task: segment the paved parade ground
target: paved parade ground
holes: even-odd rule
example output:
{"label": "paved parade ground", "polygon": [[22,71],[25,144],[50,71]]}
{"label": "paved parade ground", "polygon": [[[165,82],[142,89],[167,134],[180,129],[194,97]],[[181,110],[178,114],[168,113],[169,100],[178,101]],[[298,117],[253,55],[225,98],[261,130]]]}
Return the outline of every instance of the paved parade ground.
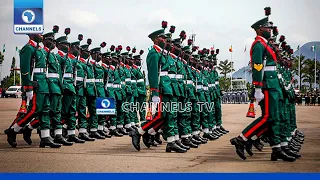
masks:
{"label": "paved parade ground", "polygon": [[245,161],[241,160],[236,154],[234,148],[229,142],[230,138],[239,134],[246,125],[254,119],[244,117],[249,106],[245,104],[241,105],[222,105],[224,127],[231,132],[215,141],[211,141],[197,149],[193,149],[184,154],[172,153],[165,153],[166,144],[148,149],[142,144],[142,148],[139,153],[131,146],[131,137],[114,138],[81,144],[76,144],[70,147],[62,147],[59,149],[39,148],[39,137],[34,130],[33,139],[34,143],[30,146],[25,143],[21,134],[17,136],[18,147],[14,149],[9,146],[6,141],[6,136],[3,132],[9,125],[12,121],[19,107],[20,99],[0,99],[0,172],[320,172],[320,106],[311,107],[301,106],[297,106],[297,120],[299,129],[303,131],[306,137],[301,152],[302,158],[292,163],[279,161],[271,163],[270,158],[271,149],[266,146],[261,153],[254,149],[254,155]]}

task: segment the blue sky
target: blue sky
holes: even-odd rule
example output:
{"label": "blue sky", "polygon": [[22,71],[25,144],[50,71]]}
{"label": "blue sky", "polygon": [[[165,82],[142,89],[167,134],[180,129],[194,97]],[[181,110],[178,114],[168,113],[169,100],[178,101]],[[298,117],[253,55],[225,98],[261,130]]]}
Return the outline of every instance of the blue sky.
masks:
{"label": "blue sky", "polygon": [[[153,31],[161,28],[161,21],[164,20],[168,21],[168,25],[176,25],[176,33],[172,36],[177,38],[181,30],[185,30],[188,36],[192,33],[196,34],[196,44],[203,48],[209,48],[213,46],[220,49],[219,60],[231,59],[231,56],[228,50],[231,44],[233,47],[233,55],[232,55],[236,70],[242,67],[249,61],[245,59],[244,49],[247,44],[247,58],[249,59],[249,50],[256,33],[249,27],[255,22],[264,17],[264,7],[269,6],[273,9],[270,18],[278,28],[280,34],[284,34],[287,38],[287,42],[294,48],[310,41],[316,41],[320,40],[319,29],[320,24],[317,21],[319,15],[320,1],[316,0],[305,0],[301,1],[295,0],[270,0],[266,1],[256,0],[241,0],[243,1],[229,0],[220,1],[212,0],[199,0],[195,1],[175,0],[97,0],[44,0],[44,23],[45,32],[51,31],[54,24],[60,25],[60,32],[57,37],[62,36],[64,28],[68,27],[71,28],[70,41],[76,40],[79,33],[84,34],[84,39],[91,38],[93,41],[91,48],[98,46],[102,41],[106,41],[108,49],[111,45],[134,46],[139,50],[142,49],[146,51],[143,57],[147,55],[147,49],[153,44],[147,36]],[[2,45],[6,43],[6,48],[5,59],[2,71],[2,78],[9,73],[11,59],[15,54],[15,46],[21,48],[28,40],[27,35],[13,35],[13,0],[2,0],[0,10],[0,47],[2,51]],[[19,66],[19,58],[17,54],[17,60]]]}

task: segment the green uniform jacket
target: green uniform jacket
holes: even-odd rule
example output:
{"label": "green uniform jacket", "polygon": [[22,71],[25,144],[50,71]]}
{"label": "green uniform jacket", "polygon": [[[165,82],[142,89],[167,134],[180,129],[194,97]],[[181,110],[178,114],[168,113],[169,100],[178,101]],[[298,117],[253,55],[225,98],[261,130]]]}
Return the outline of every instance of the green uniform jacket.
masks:
{"label": "green uniform jacket", "polygon": [[[113,84],[121,85],[122,80],[121,79],[120,72],[120,68],[118,67],[114,69],[113,72]],[[117,96],[117,100],[121,101],[124,100],[125,96],[124,93],[126,92],[121,88],[117,88],[115,89],[115,93]]]}
{"label": "green uniform jacket", "polygon": [[190,98],[192,100],[197,100],[197,97],[195,95],[196,90],[195,85],[195,77],[193,76],[193,72],[192,68],[194,68],[190,66],[186,64],[184,66],[186,70],[186,79],[187,81],[191,81],[194,83],[192,84],[185,83],[187,84],[186,91],[188,98]]}
{"label": "green uniform jacket", "polygon": [[[50,92],[51,93],[57,94],[61,95],[62,91],[61,92],[62,87],[62,83],[61,67],[60,63],[56,55],[51,52],[50,51],[49,57],[48,56],[48,55],[49,49],[45,48],[44,49],[45,57],[49,58],[47,59],[48,72],[49,76],[47,79],[48,79],[48,84]],[[60,77],[50,77],[51,73],[53,75],[57,75]]]}
{"label": "green uniform jacket", "polygon": [[178,79],[178,84],[180,91],[182,97],[185,97],[185,90],[186,86],[185,82],[186,78],[186,73],[185,64],[178,58],[176,58],[176,62],[177,72],[178,75],[182,75],[183,77],[180,79]]}
{"label": "green uniform jacket", "polygon": [[127,65],[123,66],[123,71],[124,75],[123,73],[124,77],[123,80],[125,83],[125,90],[127,95],[132,95],[134,94],[132,85],[131,80],[132,77],[131,72],[131,67]]}
{"label": "green uniform jacket", "polygon": [[168,95],[173,95],[173,91],[171,85],[171,81],[169,77],[167,76],[161,76],[160,79],[160,83],[158,77],[160,72],[159,71],[159,63],[161,66],[161,71],[168,71],[169,69],[169,65],[164,55],[161,55],[162,51],[162,50],[159,46],[155,45],[149,50],[146,61],[147,63],[148,77],[150,88],[152,92],[151,96],[159,96],[159,92],[161,88],[162,93]]}
{"label": "green uniform jacket", "polygon": [[146,95],[146,91],[145,78],[139,67],[135,65],[133,65],[133,69],[132,71],[137,82],[137,92],[138,96],[141,95],[147,96]]}
{"label": "green uniform jacket", "polygon": [[91,59],[86,62],[86,66],[84,66],[84,69],[86,73],[86,85],[85,92],[87,96],[93,96],[93,97],[97,96],[95,83],[94,80],[95,78],[93,65],[95,62],[95,61]]}
{"label": "green uniform jacket", "polygon": [[[30,67],[31,69],[31,60],[34,55],[35,59],[33,71],[35,68],[39,68],[46,69],[46,64],[45,55],[42,49],[38,49],[36,50],[35,46],[37,45],[34,43],[30,43],[30,42],[24,46],[20,51],[20,63],[22,78],[22,86],[32,86],[32,81],[36,81],[38,84],[38,88],[33,90],[42,93],[49,93],[49,89],[46,77],[46,75],[44,72],[40,73],[34,73],[33,80],[31,78],[32,73]],[[28,91],[27,87],[25,90]]]}
{"label": "green uniform jacket", "polygon": [[85,81],[86,74],[85,67],[86,69],[86,64],[83,63],[78,60],[76,60],[75,63],[76,68],[77,72],[77,76],[78,80],[76,82],[76,92],[78,96],[85,96],[85,90],[84,86],[85,84],[84,79]]}
{"label": "green uniform jacket", "polygon": [[[177,75],[175,74],[177,74],[177,70],[176,63],[177,63],[176,59],[172,58],[173,57],[169,54],[167,57],[167,62],[169,66],[168,73],[169,74]],[[181,96],[181,95],[177,79],[174,77],[170,77],[171,81],[171,83],[174,95],[177,96]]]}
{"label": "green uniform jacket", "polygon": [[[74,78],[73,77],[74,75],[75,61],[66,56],[62,51],[59,51],[57,57],[59,60],[61,67],[63,79],[62,82],[62,86],[63,90],[67,90],[73,93],[74,94],[76,94],[74,82]],[[66,77],[66,75],[70,75],[71,73],[71,76],[70,77]]]}
{"label": "green uniform jacket", "polygon": [[[252,48],[252,54],[251,58],[252,60],[252,72],[253,84],[254,84],[256,88],[261,88],[261,87],[269,89],[278,89],[280,88],[280,84],[278,79],[277,72],[275,71],[263,71],[264,68],[264,59],[266,61],[265,66],[276,66],[276,63],[272,56],[263,45],[261,42],[257,42]],[[262,73],[264,72],[263,80],[262,77]],[[270,46],[271,50],[273,49]],[[259,38],[259,37],[260,36],[256,37]]]}
{"label": "green uniform jacket", "polygon": [[94,68],[95,82],[97,92],[97,96],[100,97],[105,97],[105,93],[104,80],[104,74],[105,72],[104,67],[103,67],[97,63],[92,67]]}

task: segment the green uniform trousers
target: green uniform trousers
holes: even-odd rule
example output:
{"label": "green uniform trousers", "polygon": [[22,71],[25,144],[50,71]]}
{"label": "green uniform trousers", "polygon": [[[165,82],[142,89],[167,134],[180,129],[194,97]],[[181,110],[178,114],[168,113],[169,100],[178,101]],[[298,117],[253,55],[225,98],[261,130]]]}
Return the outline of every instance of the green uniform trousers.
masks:
{"label": "green uniform trousers", "polygon": [[215,118],[216,124],[217,126],[221,126],[222,124],[222,113],[221,102],[221,98],[219,95],[215,100],[214,104],[215,110]]}
{"label": "green uniform trousers", "polygon": [[76,109],[78,113],[78,122],[79,128],[85,128],[86,130],[87,126],[86,111],[86,96],[78,96],[77,94],[76,99]]}
{"label": "green uniform trousers", "polygon": [[178,98],[177,96],[173,96],[172,98],[171,111],[173,115],[174,125],[174,135],[179,135],[178,122],[178,113],[179,107],[178,102]]}
{"label": "green uniform trousers", "polygon": [[173,101],[173,97],[171,95],[167,95],[165,94],[163,95],[162,96],[162,100],[163,104],[162,109],[161,118],[164,122],[164,130],[163,128],[164,133],[164,135],[163,133],[165,139],[169,137],[175,136],[176,134],[175,135],[176,122],[174,118],[174,115],[172,111],[170,111],[170,105]]}
{"label": "green uniform trousers", "polygon": [[288,142],[287,137],[290,137],[290,129],[289,127],[290,123],[290,119],[288,111],[288,99],[283,99],[285,100],[280,100],[279,103],[280,122],[280,138],[281,142]]}
{"label": "green uniform trousers", "polygon": [[29,107],[28,105],[28,110],[26,114],[22,114],[16,119],[16,123],[21,127],[23,127],[33,120],[33,118],[38,117],[39,117],[40,123],[40,128],[41,130],[45,130],[50,129],[50,119],[49,115],[50,107],[49,94],[47,94],[35,92],[33,98],[30,102]]}
{"label": "green uniform trousers", "polygon": [[205,91],[205,93],[207,100],[207,106],[206,108],[208,115],[207,119],[208,123],[208,127],[210,130],[213,129],[213,128],[215,124],[215,109],[214,102],[210,99],[212,99],[210,91]]}
{"label": "green uniform trousers", "polygon": [[63,95],[62,102],[62,112],[61,114],[64,119],[66,124],[67,124],[67,130],[75,130],[76,128],[76,95],[68,91],[65,91]]}
{"label": "green uniform trousers", "polygon": [[[136,100],[138,104],[138,112],[140,116],[140,122],[145,122],[146,118],[146,96],[141,94],[136,98]],[[139,121],[137,117],[134,122],[135,122],[135,124],[139,123]]]}
{"label": "green uniform trousers", "polygon": [[182,107],[181,108],[178,112],[178,123],[179,135],[184,136],[182,135],[187,135],[192,133],[191,126],[191,118],[190,120],[191,112],[191,108],[190,106],[191,104],[189,99],[184,97],[179,97],[179,102]]}
{"label": "green uniform trousers", "polygon": [[199,131],[200,129],[200,110],[199,105],[197,100],[192,100],[191,103],[192,101],[192,105],[191,120],[191,124],[190,122],[191,126],[192,132]]}
{"label": "green uniform trousers", "polygon": [[260,103],[261,108],[262,112],[262,116],[258,118],[246,127],[242,132],[243,136],[248,139],[251,139],[252,136],[257,135],[257,133],[263,129],[264,129],[269,126],[271,134],[270,137],[270,144],[271,146],[280,144],[280,127],[279,106],[279,94],[278,90],[274,89],[265,89],[263,90],[264,96],[264,98]]}
{"label": "green uniform trousers", "polygon": [[62,129],[61,117],[62,103],[62,95],[54,93],[50,94],[50,115],[51,119],[52,129]]}
{"label": "green uniform trousers", "polygon": [[97,129],[98,127],[98,121],[96,113],[96,97],[94,96],[87,96],[86,98],[86,102],[88,109],[90,117],[89,118],[89,130],[92,129]]}
{"label": "green uniform trousers", "polygon": [[[292,132],[297,128],[296,119],[296,109],[295,104],[294,102],[290,102],[289,105],[290,121],[290,132]],[[290,134],[289,138],[291,136]]]}
{"label": "green uniform trousers", "polygon": [[[134,111],[131,110],[133,109],[128,109],[130,110],[123,108],[125,107],[122,107],[122,111],[124,114],[124,120],[122,124],[119,125],[124,125],[131,124],[131,122],[135,122],[134,117],[135,117],[134,115]],[[134,102],[134,96],[131,94],[127,94],[125,102],[122,104],[125,104],[127,107],[130,107],[130,103],[132,107],[133,104]],[[128,105],[129,103],[129,106]]]}

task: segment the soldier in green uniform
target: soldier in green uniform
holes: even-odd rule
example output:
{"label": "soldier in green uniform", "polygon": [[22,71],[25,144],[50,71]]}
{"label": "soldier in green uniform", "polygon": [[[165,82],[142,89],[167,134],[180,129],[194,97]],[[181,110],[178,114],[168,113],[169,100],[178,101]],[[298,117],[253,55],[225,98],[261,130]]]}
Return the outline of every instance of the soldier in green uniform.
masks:
{"label": "soldier in green uniform", "polygon": [[[6,131],[8,143],[13,147],[17,146],[16,138],[16,134],[25,126],[35,117],[38,116],[40,121],[41,136],[40,147],[44,147],[49,146],[52,148],[58,148],[62,145],[54,143],[50,136],[50,120],[49,113],[50,109],[49,92],[49,88],[46,75],[47,66],[46,57],[42,49],[40,49],[39,43],[42,42],[42,36],[38,34],[29,35],[29,42],[21,49],[20,54],[20,59],[22,82],[23,91],[25,91],[28,99],[28,105],[30,102],[27,113],[22,115],[17,118],[11,127]],[[46,44],[52,46],[52,41],[47,41]]]}
{"label": "soldier in green uniform", "polygon": [[280,84],[277,75],[276,68],[276,64],[277,60],[274,52],[271,47],[267,43],[267,39],[269,39],[271,35],[270,30],[270,25],[268,21],[268,16],[258,21],[251,26],[255,30],[257,35],[255,41],[252,46],[251,51],[252,71],[253,83],[255,87],[255,93],[254,95],[256,99],[260,104],[262,109],[262,116],[257,119],[247,126],[239,136],[234,138],[230,140],[231,144],[235,146],[237,154],[243,159],[245,160],[246,158],[244,153],[244,149],[249,138],[250,140],[252,136],[257,134],[258,130],[268,125],[267,122],[271,122],[271,126],[270,129],[272,133],[270,144],[272,148],[271,160],[275,161],[278,159],[282,159],[289,162],[295,161],[295,158],[286,154],[281,148],[280,144],[279,131],[279,121],[278,110],[279,94]]}
{"label": "soldier in green uniform", "polygon": [[[88,124],[86,114],[86,107],[88,102],[88,108],[90,112],[94,115],[89,117],[89,124],[93,124],[94,118],[96,121],[95,110],[95,103],[94,106],[94,111],[92,108],[92,99],[96,100],[95,99],[95,95],[93,98],[92,92],[94,92],[94,86],[91,84],[95,82],[90,82],[90,77],[92,80],[93,74],[92,72],[91,74],[91,78],[89,73],[91,72],[91,71],[87,69],[92,67],[88,65],[88,59],[90,55],[90,50],[89,52],[88,48],[91,43],[91,39],[87,39],[87,44],[83,45],[79,47],[79,55],[80,57],[76,65],[77,65],[77,77],[76,92],[77,90],[76,103],[76,109],[78,113],[78,117],[79,133],[78,138],[87,141],[93,141],[96,139],[90,137],[87,132]],[[80,42],[75,42],[76,46],[80,46]],[[83,39],[80,37],[78,37],[78,40]]]}
{"label": "soldier in green uniform", "polygon": [[[100,44],[100,47],[94,48],[91,51],[91,55],[93,60],[95,60],[93,67],[95,79],[95,84],[97,95],[97,97],[101,98],[105,98],[106,96],[105,94],[104,77],[105,72],[104,67],[101,66],[102,62],[101,63],[102,58],[101,53],[101,48],[104,48],[106,45],[105,41]],[[105,139],[104,126],[104,124],[106,120],[106,116],[104,115],[98,115],[98,126],[97,131],[101,138],[99,139]]]}
{"label": "soldier in green uniform", "polygon": [[116,48],[113,44],[110,48],[111,53],[111,57],[109,62],[108,81],[110,81],[110,85],[108,86],[111,86],[111,82],[113,87],[108,87],[107,94],[108,96],[113,97],[115,98],[116,108],[116,115],[110,117],[110,120],[109,135],[117,137],[121,137],[124,135],[121,133],[117,131],[120,129],[117,129],[117,124],[122,122],[124,117],[123,112],[122,114],[122,109],[121,105],[124,98],[123,92],[121,86],[121,80],[119,68],[119,61],[117,57],[117,51],[118,47]]}
{"label": "soldier in green uniform", "polygon": [[[167,22],[163,21],[162,24],[163,29],[151,33],[148,37],[154,42],[154,46],[149,50],[147,57],[148,79],[149,81],[152,99],[152,102],[162,108],[162,104],[161,102],[170,104],[172,101],[173,92],[170,78],[168,75],[169,65],[166,58],[164,54],[164,50],[166,43],[164,37],[164,30],[167,26]],[[140,150],[140,137],[146,133],[150,129],[162,121],[164,121],[164,135],[168,143],[166,148],[166,152],[170,152],[173,151],[183,153],[188,151],[182,148],[176,144],[175,139],[175,134],[174,129],[175,127],[173,113],[167,110],[168,109],[163,109],[162,112],[158,112],[156,117],[152,120],[143,125],[137,130],[136,130],[129,134],[132,138],[132,142],[134,146],[137,150]]]}
{"label": "soldier in green uniform", "polygon": [[[86,99],[86,103],[88,108],[89,114],[90,115],[88,120],[89,123],[87,128],[89,132],[89,137],[92,138],[99,139],[103,139],[103,137],[97,132],[98,128],[98,119],[96,113],[96,100],[97,92],[95,82],[95,75],[94,70],[95,60],[93,60],[91,54],[93,55],[93,52],[89,50],[89,46],[90,46],[92,42],[91,38],[87,39],[87,44],[81,46],[81,56],[85,61],[83,62],[86,62],[86,66],[84,68],[86,74],[85,81],[85,85],[86,85],[85,89]],[[79,135],[83,140],[87,139],[87,134],[86,130],[82,129],[81,128],[81,132]]]}
{"label": "soldier in green uniform", "polygon": [[75,133],[76,125],[76,92],[75,88],[76,76],[76,60],[73,54],[74,48],[70,50],[70,42],[67,41],[67,37],[70,33],[70,28],[66,28],[64,32],[66,36],[63,36],[56,39],[57,47],[59,50],[57,56],[60,62],[62,73],[62,89],[63,93],[62,102],[62,111],[61,115],[64,119],[67,126],[67,131],[68,141],[78,143],[84,143],[85,141],[78,138]]}
{"label": "soldier in green uniform", "polygon": [[[215,90],[215,94],[216,96],[214,104],[215,108],[215,115],[216,125],[213,130],[214,134],[222,136],[224,134],[228,133],[229,131],[225,129],[222,125],[222,114],[221,103],[221,99],[222,95],[219,83],[219,75],[216,69],[216,68],[213,69],[214,77],[215,81],[211,83],[215,84],[213,86]],[[219,53],[219,49],[217,49],[216,52],[217,53],[213,55],[213,60],[215,61],[215,65],[217,65],[217,56]]]}
{"label": "soldier in green uniform", "polygon": [[[143,103],[147,102],[146,101],[146,97],[147,93],[146,89],[145,74],[141,72],[141,55],[145,52],[142,50],[140,50],[139,55],[137,55],[133,56],[134,61],[133,68],[133,73],[136,79],[137,84],[137,88],[138,96],[136,99],[136,101],[138,105],[138,111],[140,118],[140,122],[145,122],[146,120],[146,107],[143,107]],[[137,119],[135,123],[136,126],[140,126],[138,119]]]}

